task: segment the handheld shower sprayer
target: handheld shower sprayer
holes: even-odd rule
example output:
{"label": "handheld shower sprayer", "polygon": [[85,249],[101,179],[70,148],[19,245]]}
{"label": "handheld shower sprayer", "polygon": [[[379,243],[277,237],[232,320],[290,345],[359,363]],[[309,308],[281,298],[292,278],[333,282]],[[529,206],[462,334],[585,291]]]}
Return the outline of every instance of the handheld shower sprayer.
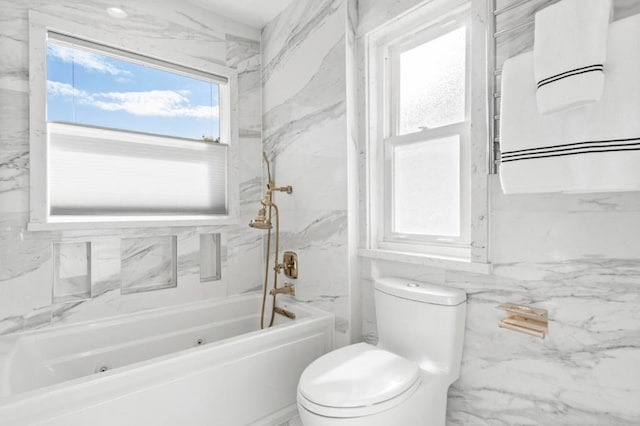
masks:
{"label": "handheld shower sprayer", "polygon": [[270,168],[270,163],[267,155],[266,152],[263,151],[263,160],[265,161],[267,168],[268,178],[268,182],[270,183],[272,182],[272,178]]}

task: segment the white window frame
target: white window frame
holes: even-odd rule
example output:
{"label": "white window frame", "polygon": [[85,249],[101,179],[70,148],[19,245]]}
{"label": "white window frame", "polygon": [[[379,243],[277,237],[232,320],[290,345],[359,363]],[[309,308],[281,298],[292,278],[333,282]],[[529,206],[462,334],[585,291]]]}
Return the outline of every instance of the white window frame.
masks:
{"label": "white window frame", "polygon": [[[437,0],[433,2],[425,2],[404,15],[373,30],[364,36],[366,103],[366,127],[364,131],[367,155],[366,172],[366,236],[361,254],[369,257],[384,258],[380,253],[395,253],[393,259],[399,253],[413,254],[424,257],[470,262],[486,263],[488,259],[488,248],[486,243],[488,236],[487,207],[488,135],[487,58],[486,54],[487,30],[483,22],[471,18],[474,14],[487,13],[485,0],[458,1]],[[441,236],[422,236],[391,233],[391,188],[392,182],[390,150],[394,145],[428,140],[460,133],[461,175],[461,237],[451,239]],[[394,55],[455,30],[464,24],[467,28],[467,80],[465,122],[398,136],[398,119],[393,112],[398,110],[397,83],[388,78],[393,72]]]}
{"label": "white window frame", "polygon": [[[383,198],[384,208],[384,220],[378,225],[382,227],[378,232],[382,237],[378,245],[383,249],[402,250],[421,252],[432,252],[437,248],[441,248],[444,255],[446,247],[464,247],[469,245],[469,183],[470,113],[469,109],[470,99],[470,27],[468,17],[464,16],[453,26],[447,25],[444,29],[437,25],[430,26],[418,32],[413,32],[407,36],[382,47],[385,67],[383,78],[384,83],[380,88],[384,93],[378,93],[386,106],[387,127],[382,135],[383,155],[385,165],[383,170],[384,192]],[[437,235],[421,235],[392,232],[393,217],[393,148],[399,145],[406,145],[419,142],[427,142],[454,135],[460,136],[460,237],[452,237]],[[465,82],[465,116],[464,121],[432,129],[428,129],[399,136],[399,105],[400,99],[399,63],[401,54],[413,48],[421,45],[462,27],[466,29],[465,56],[466,63]]]}
{"label": "white window frame", "polygon": [[[201,226],[231,224],[239,223],[239,195],[237,162],[238,154],[237,103],[237,72],[233,69],[203,60],[182,55],[178,52],[162,51],[141,52],[122,45],[117,33],[112,33],[71,22],[29,10],[30,107],[30,211],[28,230],[82,229],[172,226]],[[116,55],[130,61],[148,64],[176,73],[192,76],[207,76],[209,80],[218,79],[220,90],[220,143],[227,145],[227,213],[218,215],[196,214],[192,215],[104,216],[97,215],[56,218],[50,215],[48,187],[48,152],[46,106],[47,93],[46,84],[46,62],[48,34],[55,34],[55,40],[72,40],[86,48],[105,54]]]}

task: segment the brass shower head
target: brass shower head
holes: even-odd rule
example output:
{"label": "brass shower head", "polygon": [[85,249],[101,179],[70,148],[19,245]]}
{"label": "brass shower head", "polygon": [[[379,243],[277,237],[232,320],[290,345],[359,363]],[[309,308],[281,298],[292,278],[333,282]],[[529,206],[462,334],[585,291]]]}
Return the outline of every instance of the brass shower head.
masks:
{"label": "brass shower head", "polygon": [[255,219],[252,220],[249,224],[249,226],[255,229],[260,229],[267,230],[272,228],[271,222],[267,219],[266,215],[266,211],[264,207],[259,210],[258,214]]}

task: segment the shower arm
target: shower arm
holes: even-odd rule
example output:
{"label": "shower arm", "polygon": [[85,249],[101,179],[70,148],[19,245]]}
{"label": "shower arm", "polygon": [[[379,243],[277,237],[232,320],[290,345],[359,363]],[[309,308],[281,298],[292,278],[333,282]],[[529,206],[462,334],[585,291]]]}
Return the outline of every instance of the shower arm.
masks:
{"label": "shower arm", "polygon": [[271,193],[277,191],[282,192],[286,192],[287,194],[291,194],[292,192],[292,187],[291,185],[282,187],[276,187],[274,182],[270,181],[267,185],[267,189],[268,195],[271,195]]}

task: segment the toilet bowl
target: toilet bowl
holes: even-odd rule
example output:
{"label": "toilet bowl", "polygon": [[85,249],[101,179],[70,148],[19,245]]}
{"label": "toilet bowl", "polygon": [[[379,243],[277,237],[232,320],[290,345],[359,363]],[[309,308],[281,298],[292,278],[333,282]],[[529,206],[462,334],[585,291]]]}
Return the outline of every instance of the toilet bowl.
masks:
{"label": "toilet bowl", "polygon": [[458,378],[462,351],[466,294],[461,290],[391,278],[376,280],[376,300],[379,335],[379,345],[360,343],[344,347],[324,355],[309,365],[301,376],[297,392],[298,409],[304,426],[382,426],[395,425],[408,426],[419,425],[440,426],[445,424],[447,389]]}

